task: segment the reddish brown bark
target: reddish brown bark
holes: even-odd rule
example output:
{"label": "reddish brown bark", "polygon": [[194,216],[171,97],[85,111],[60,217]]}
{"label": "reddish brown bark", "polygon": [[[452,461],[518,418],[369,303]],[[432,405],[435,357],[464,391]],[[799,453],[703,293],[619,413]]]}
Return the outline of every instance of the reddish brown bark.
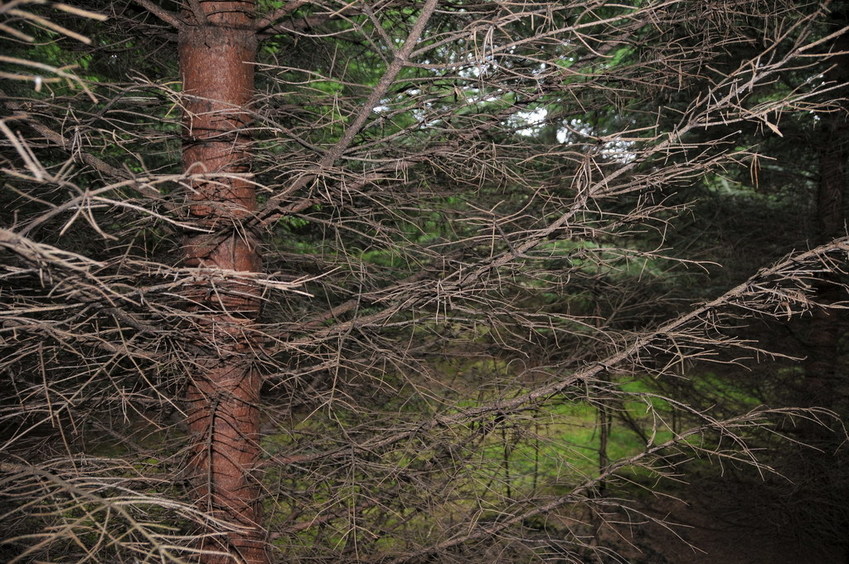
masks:
{"label": "reddish brown bark", "polygon": [[205,1],[191,3],[195,10],[186,9],[180,32],[180,59],[184,97],[184,130],[183,163],[185,172],[204,177],[191,179],[187,196],[189,211],[196,224],[211,231],[186,237],[183,256],[187,266],[211,269],[209,275],[186,291],[199,332],[198,344],[205,353],[194,359],[185,398],[191,443],[189,468],[200,507],[240,528],[221,535],[214,527],[198,538],[202,548],[219,552],[201,557],[206,564],[242,562],[253,564],[268,563],[260,512],[260,486],[256,475],[259,457],[259,396],[261,381],[251,362],[252,341],[251,330],[259,311],[259,291],[248,276],[229,275],[213,269],[251,273],[261,270],[257,239],[245,227],[245,221],[256,209],[254,186],[238,176],[250,170],[248,125],[251,117],[247,110],[253,92],[256,39],[254,28],[254,0],[229,2]]}

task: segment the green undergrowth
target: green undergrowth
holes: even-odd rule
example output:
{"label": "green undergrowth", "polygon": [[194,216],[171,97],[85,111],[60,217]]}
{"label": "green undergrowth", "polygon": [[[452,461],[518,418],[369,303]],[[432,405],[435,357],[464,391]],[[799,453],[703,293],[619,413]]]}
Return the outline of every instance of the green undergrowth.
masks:
{"label": "green undergrowth", "polygon": [[[603,402],[578,395],[556,397],[527,410],[503,414],[494,413],[463,423],[425,425],[408,439],[376,452],[351,453],[348,463],[331,463],[332,472],[298,466],[269,468],[265,480],[287,484],[285,490],[299,492],[297,498],[266,501],[271,526],[290,530],[277,541],[288,552],[351,546],[351,531],[369,522],[376,529],[402,528],[404,541],[387,535],[371,547],[389,552],[403,551],[419,542],[425,543],[435,530],[473,519],[498,521],[505,507],[520,500],[566,495],[589,483],[588,493],[602,489],[601,475],[615,469],[603,482],[612,486],[608,491],[640,496],[639,483],[656,488],[659,475],[652,465],[675,469],[679,463],[710,465],[710,460],[688,455],[690,447],[707,447],[712,439],[709,434],[682,435],[701,421],[681,414],[679,405],[663,395],[653,379],[644,376],[601,383],[607,390]],[[421,420],[422,409],[429,409],[443,417],[451,417],[527,391],[517,380],[512,364],[499,359],[454,357],[436,360],[432,367],[439,376],[433,386],[443,386],[444,403],[399,395],[368,414],[332,406],[308,412],[287,428],[263,437],[265,451],[275,454],[302,453],[315,446],[314,437],[357,435],[373,419],[407,421]],[[755,402],[745,391],[709,372],[692,385],[705,392],[713,388],[743,404]],[[336,514],[320,527],[292,527],[292,519],[298,522],[314,512],[319,515]],[[398,492],[391,498],[374,503],[369,484],[378,481],[382,488]],[[409,393],[400,375],[382,375],[383,381],[394,389]],[[604,449],[600,422],[603,413],[609,414],[609,433]],[[640,457],[642,452],[668,441],[678,446]],[[375,431],[368,431],[357,440],[367,440]],[[418,513],[415,507],[428,507],[427,513]]]}

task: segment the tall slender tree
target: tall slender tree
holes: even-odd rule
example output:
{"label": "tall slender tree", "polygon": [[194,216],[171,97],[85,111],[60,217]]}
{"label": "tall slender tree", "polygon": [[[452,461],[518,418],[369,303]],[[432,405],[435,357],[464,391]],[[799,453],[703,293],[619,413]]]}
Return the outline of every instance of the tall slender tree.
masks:
{"label": "tall slender tree", "polygon": [[257,44],[254,0],[197,2],[186,5],[179,26],[179,62],[182,84],[184,185],[189,214],[200,233],[190,233],[184,242],[185,266],[204,272],[233,272],[237,278],[214,280],[201,274],[201,281],[188,287],[186,295],[200,331],[199,354],[188,362],[190,368],[186,393],[187,419],[192,444],[190,464],[196,497],[203,508],[240,528],[221,543],[216,539],[202,543],[203,548],[213,547],[223,554],[205,557],[204,562],[231,562],[234,555],[248,563],[268,562],[260,513],[260,487],[258,475],[261,379],[251,358],[258,344],[255,325],[260,307],[260,289],[243,274],[257,273],[261,267],[258,238],[246,222],[256,211],[256,185],[246,177],[250,171],[250,104],[254,91],[254,73]]}
{"label": "tall slender tree", "polygon": [[[846,231],[846,216],[845,205],[847,186],[849,182],[849,118],[849,104],[842,99],[820,115],[817,147],[819,175],[815,200],[816,216],[812,240],[817,244],[841,235]],[[838,391],[841,387],[838,362],[840,338],[843,332],[840,309],[834,306],[842,301],[842,293],[839,289],[839,275],[831,272],[816,284],[822,302],[832,307],[813,311],[807,340],[806,385],[809,404],[833,407],[846,401]],[[833,85],[849,84],[849,36],[839,34],[829,42],[837,56],[822,77]],[[837,2],[826,23],[827,30],[838,31],[849,25],[849,5],[845,2]]]}

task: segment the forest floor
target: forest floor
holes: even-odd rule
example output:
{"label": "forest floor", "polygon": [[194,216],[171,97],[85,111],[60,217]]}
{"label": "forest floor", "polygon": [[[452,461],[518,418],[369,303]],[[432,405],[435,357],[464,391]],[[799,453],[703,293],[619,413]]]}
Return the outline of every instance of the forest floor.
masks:
{"label": "forest floor", "polygon": [[[816,524],[818,512],[790,506],[792,498],[780,498],[764,484],[759,485],[749,480],[737,481],[725,478],[704,478],[681,486],[674,497],[647,496],[635,508],[648,516],[674,525],[670,529],[654,523],[628,529],[599,531],[599,542],[626,546],[619,552],[633,564],[849,564],[846,544],[840,545],[834,541],[834,532],[823,531],[829,523]],[[845,531],[845,542],[849,540],[849,531]]]}

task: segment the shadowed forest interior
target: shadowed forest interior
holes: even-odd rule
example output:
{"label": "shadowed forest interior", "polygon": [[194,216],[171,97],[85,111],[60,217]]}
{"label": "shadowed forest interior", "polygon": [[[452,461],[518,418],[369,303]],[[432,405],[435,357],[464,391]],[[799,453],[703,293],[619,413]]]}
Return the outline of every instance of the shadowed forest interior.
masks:
{"label": "shadowed forest interior", "polygon": [[849,385],[847,347],[849,124],[849,1],[732,0],[515,0],[135,0],[75,2],[0,1],[0,560],[5,562],[398,563],[849,563]]}

